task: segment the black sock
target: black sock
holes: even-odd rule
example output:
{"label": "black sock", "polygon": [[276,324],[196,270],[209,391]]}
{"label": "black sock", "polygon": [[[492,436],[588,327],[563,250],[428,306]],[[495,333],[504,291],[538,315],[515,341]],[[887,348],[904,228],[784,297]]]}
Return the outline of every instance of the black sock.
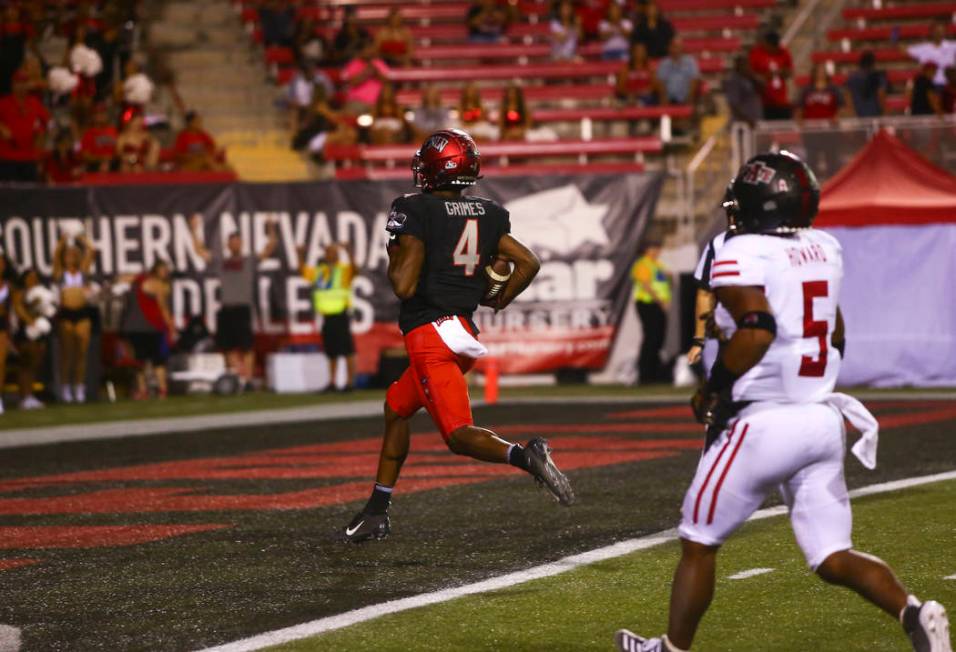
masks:
{"label": "black sock", "polygon": [[520,444],[512,444],[508,454],[508,463],[527,472],[531,469],[528,464],[524,449]]}
{"label": "black sock", "polygon": [[914,631],[919,626],[919,615],[920,607],[909,603],[904,609],[901,616],[901,622],[905,632],[908,634]]}
{"label": "black sock", "polygon": [[386,513],[390,504],[390,500],[392,492],[392,488],[381,485],[377,483],[373,486],[373,491],[363,511],[369,514],[382,514]]}

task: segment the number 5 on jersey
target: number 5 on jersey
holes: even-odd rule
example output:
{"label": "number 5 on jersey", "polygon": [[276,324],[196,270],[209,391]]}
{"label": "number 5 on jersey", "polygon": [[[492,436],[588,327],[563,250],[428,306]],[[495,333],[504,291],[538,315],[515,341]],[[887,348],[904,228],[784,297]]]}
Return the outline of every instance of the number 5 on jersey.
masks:
{"label": "number 5 on jersey", "polygon": [[463,230],[453,252],[453,264],[464,268],[464,275],[469,277],[473,275],[480,262],[480,252],[478,239],[479,235],[478,224],[478,219],[468,219],[465,223]]}

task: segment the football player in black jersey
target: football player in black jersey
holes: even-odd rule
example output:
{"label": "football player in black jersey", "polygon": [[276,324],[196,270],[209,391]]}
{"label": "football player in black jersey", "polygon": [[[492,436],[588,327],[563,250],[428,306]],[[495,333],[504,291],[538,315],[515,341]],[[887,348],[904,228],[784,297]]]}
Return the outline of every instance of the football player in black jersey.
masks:
{"label": "football player in black jersey", "polygon": [[[399,324],[404,336],[410,367],[388,390],[385,404],[385,432],[374,489],[365,507],[345,529],[345,539],[354,543],[389,535],[388,507],[393,490],[409,448],[409,418],[423,406],[428,411],[452,452],[492,463],[508,463],[529,473],[563,505],[569,505],[575,500],[569,481],[553,463],[546,439],[534,438],[525,446],[507,442],[491,431],[474,425],[464,375],[486,351],[475,337],[478,331],[471,316],[481,302],[497,311],[506,308],[531,282],[541,266],[535,254],[510,234],[509,214],[503,207],[488,199],[462,196],[461,191],[479,180],[479,152],[473,139],[463,131],[452,129],[436,132],[428,137],[412,161],[412,172],[421,193],[403,196],[393,202],[387,225],[390,234],[388,275],[394,291],[401,301]],[[492,300],[484,299],[488,285],[483,269],[498,255],[514,264],[513,274]]]}

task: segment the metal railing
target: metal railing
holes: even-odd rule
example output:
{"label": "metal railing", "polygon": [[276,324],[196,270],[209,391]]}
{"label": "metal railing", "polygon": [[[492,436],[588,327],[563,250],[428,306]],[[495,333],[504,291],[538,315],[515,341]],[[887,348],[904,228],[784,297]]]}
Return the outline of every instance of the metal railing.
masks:
{"label": "metal railing", "polygon": [[792,151],[806,160],[821,182],[827,180],[850,161],[880,129],[886,129],[935,164],[956,174],[956,116],[890,116],[879,118],[847,118],[832,122],[805,122],[801,124],[790,121],[758,122],[753,128],[744,123],[734,123],[731,132],[734,165],[738,165],[758,152],[785,149]]}

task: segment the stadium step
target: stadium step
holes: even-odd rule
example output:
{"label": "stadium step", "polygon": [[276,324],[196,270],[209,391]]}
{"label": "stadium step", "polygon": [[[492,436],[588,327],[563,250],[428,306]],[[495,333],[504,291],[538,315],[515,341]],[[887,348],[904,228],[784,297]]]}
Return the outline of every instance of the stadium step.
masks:
{"label": "stadium step", "polygon": [[278,91],[267,80],[267,72],[261,58],[250,50],[248,35],[229,0],[166,0],[150,8],[152,18],[147,32],[151,46],[160,50],[176,74],[178,90],[186,105],[202,114],[206,127],[227,150],[228,159],[242,179],[255,181],[300,180],[314,177],[315,173],[307,162],[289,147],[289,137],[284,128],[283,116],[273,104]]}

